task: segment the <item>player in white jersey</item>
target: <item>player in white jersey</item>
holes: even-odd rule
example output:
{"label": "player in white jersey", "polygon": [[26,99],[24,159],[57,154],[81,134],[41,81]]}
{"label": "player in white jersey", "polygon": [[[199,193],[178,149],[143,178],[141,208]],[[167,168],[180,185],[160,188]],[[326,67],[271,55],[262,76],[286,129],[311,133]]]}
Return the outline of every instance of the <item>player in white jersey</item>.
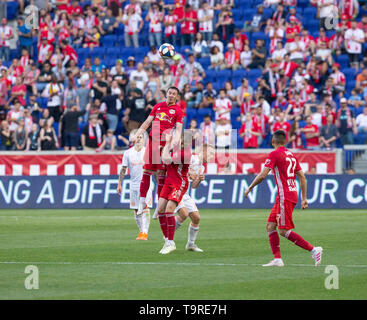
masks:
{"label": "player in white jersey", "polygon": [[[177,207],[175,211],[176,215],[176,230],[180,227],[187,218],[190,217],[191,222],[188,229],[188,240],[186,246],[186,250],[190,251],[199,252],[204,252],[195,243],[199,229],[200,217],[199,211],[196,205],[194,200],[189,196],[189,189],[185,195],[184,195],[182,200]],[[193,154],[190,161],[189,174],[190,179],[192,188],[197,188],[204,179],[204,168],[203,164],[210,162],[214,155],[215,150],[214,146],[205,144],[197,149],[197,154]]]}
{"label": "player in white jersey", "polygon": [[152,206],[152,189],[153,183],[148,191],[146,199],[146,205],[141,214],[138,214],[138,210],[140,194],[140,183],[142,178],[144,161],[145,143],[145,137],[141,134],[136,140],[133,147],[124,152],[122,163],[122,167],[119,174],[119,180],[117,189],[117,193],[121,196],[122,186],[122,180],[125,178],[127,167],[130,172],[130,208],[134,210],[135,219],[140,232],[136,240],[148,240],[148,233],[150,222],[150,209]]}

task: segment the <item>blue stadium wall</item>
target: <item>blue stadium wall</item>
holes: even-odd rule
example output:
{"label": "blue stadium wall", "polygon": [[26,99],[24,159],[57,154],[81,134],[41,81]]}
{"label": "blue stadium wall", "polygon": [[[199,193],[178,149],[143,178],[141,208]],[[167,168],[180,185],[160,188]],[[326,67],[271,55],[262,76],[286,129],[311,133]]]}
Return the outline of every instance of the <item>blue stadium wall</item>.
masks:
{"label": "blue stadium wall", "polygon": [[[65,176],[51,177],[44,176],[32,177],[23,177],[5,176],[0,179],[0,209],[19,209],[24,208],[45,209],[49,208],[70,209],[74,208],[87,209],[110,208],[116,209],[129,207],[129,178],[123,180],[123,188],[121,198],[116,193],[117,181],[116,176],[92,176],[88,177],[80,176],[69,177]],[[264,182],[253,190],[248,199],[244,199],[243,193],[255,176],[246,175],[207,175],[206,179],[198,189],[191,191],[191,195],[196,201],[199,208],[208,208],[212,209],[225,208],[269,208],[273,205],[277,192],[276,184],[273,177],[269,176]],[[308,197],[310,208],[318,208],[322,209],[341,208],[346,209],[350,208],[367,209],[367,175],[316,175],[308,177]],[[299,190],[298,180],[296,186]]]}

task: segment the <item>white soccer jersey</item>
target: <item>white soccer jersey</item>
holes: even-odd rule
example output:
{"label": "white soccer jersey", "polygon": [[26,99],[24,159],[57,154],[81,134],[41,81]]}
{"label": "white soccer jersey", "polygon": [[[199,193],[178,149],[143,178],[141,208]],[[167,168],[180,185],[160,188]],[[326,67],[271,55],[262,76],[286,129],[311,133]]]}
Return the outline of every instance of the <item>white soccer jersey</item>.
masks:
{"label": "white soccer jersey", "polygon": [[122,165],[128,168],[130,172],[130,188],[133,189],[139,189],[143,174],[144,159],[145,147],[143,147],[139,152],[134,148],[136,147],[133,147],[124,152],[122,161]]}

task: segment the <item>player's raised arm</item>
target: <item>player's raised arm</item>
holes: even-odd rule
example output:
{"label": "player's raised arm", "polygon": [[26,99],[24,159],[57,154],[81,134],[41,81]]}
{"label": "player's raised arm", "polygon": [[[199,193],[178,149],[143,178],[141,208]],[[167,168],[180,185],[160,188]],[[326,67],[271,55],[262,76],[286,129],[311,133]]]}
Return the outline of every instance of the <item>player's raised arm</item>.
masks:
{"label": "player's raised arm", "polygon": [[302,209],[306,209],[308,208],[307,195],[307,181],[305,176],[302,170],[296,172],[297,177],[299,178],[301,191],[302,197],[301,207]]}
{"label": "player's raised arm", "polygon": [[264,181],[267,176],[271,170],[270,168],[264,167],[260,174],[256,176],[256,177],[253,181],[249,187],[245,192],[245,194],[244,194],[247,199],[248,195],[256,185],[260,184],[263,180]]}
{"label": "player's raised arm", "polygon": [[154,116],[150,115],[143,123],[140,127],[136,133],[136,134],[131,137],[131,142],[135,143],[136,137],[137,137],[144,134],[151,124],[154,118]]}

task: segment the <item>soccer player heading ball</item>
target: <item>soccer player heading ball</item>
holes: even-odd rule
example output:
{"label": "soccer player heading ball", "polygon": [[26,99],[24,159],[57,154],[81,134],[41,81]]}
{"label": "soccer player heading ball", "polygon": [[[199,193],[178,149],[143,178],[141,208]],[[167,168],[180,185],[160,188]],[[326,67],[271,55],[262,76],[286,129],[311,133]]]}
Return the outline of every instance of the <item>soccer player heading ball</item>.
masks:
{"label": "soccer player heading ball", "polygon": [[271,170],[273,171],[278,190],[278,195],[272,210],[269,216],[266,227],[272,252],[274,256],[273,260],[262,266],[284,266],[281,257],[277,227],[280,234],[298,246],[312,253],[312,257],[315,261],[315,267],[321,263],[322,251],[322,247],[314,247],[291,229],[294,229],[292,214],[298,199],[298,195],[295,180],[295,176],[299,177],[302,196],[301,209],[308,209],[307,194],[307,183],[306,178],[295,155],[284,147],[286,140],[286,136],[284,130],[277,130],[274,134],[272,140],[272,144],[275,150],[269,154],[262,171],[253,181],[245,193],[246,199],[253,188],[264,180]]}
{"label": "soccer player heading ball", "polygon": [[151,126],[148,143],[144,156],[144,171],[140,186],[140,197],[137,215],[142,213],[147,204],[146,197],[150,186],[151,176],[156,173],[158,182],[157,193],[159,197],[161,191],[166,177],[165,166],[162,162],[161,157],[162,148],[166,145],[166,135],[171,133],[171,132],[175,127],[175,133],[172,139],[172,146],[178,146],[181,139],[183,117],[183,113],[179,105],[177,105],[180,92],[176,87],[171,87],[167,90],[166,97],[166,101],[156,104],[148,117],[138,130],[131,140],[135,142],[136,138],[141,135]]}

